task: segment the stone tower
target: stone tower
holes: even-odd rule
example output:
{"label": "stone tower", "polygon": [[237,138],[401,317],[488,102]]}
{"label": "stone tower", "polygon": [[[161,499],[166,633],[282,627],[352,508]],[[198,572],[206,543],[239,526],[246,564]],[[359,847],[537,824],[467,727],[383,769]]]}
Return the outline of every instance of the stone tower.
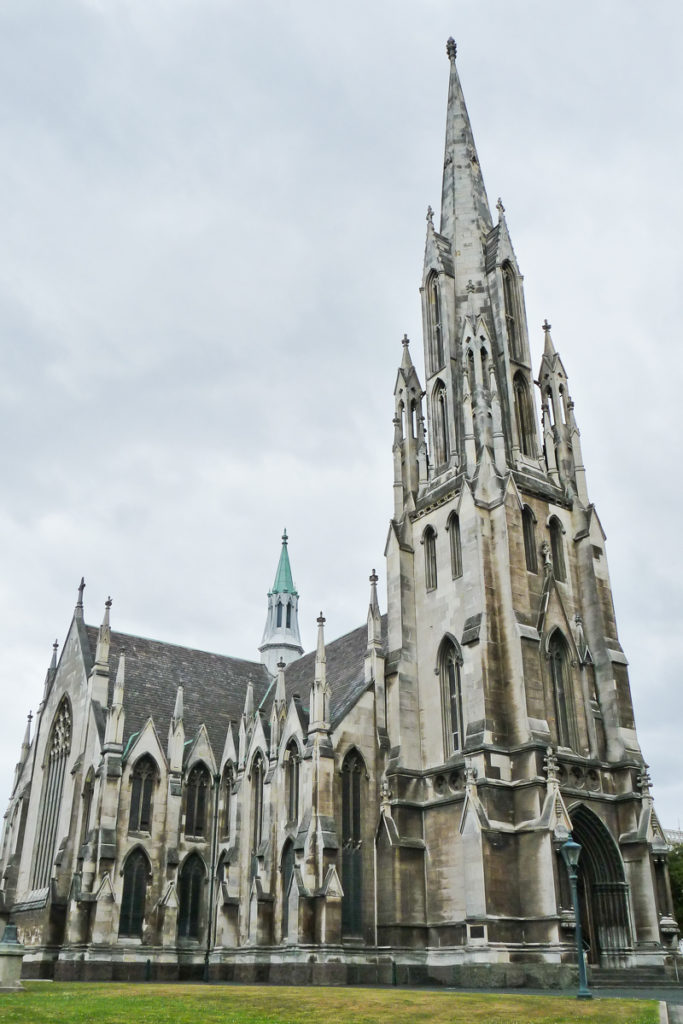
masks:
{"label": "stone tower", "polygon": [[[553,345],[548,322],[543,325],[544,349],[539,374],[542,414],[539,429],[521,275],[500,199],[492,217],[456,65],[456,43],[448,41],[450,75],[439,229],[429,208],[421,290],[426,384],[423,391],[405,339],[394,394],[394,512],[387,543],[388,637],[385,673],[388,740],[387,781],[406,834],[423,835],[427,848],[425,894],[415,894],[409,917],[425,919],[430,945],[563,941],[562,916],[569,906],[564,868],[556,855],[570,831],[584,846],[584,880],[589,939],[595,962],[619,964],[635,944],[670,942],[672,925],[660,860],[664,841],[642,781],[643,761],[635,732],[626,658],[618,641],[602,527],[588,496],[579,435],[565,369]],[[384,915],[384,941],[400,942],[395,907]],[[415,850],[395,854],[407,866]]]}
{"label": "stone tower", "polygon": [[268,595],[268,612],[262,640],[260,647],[261,659],[273,677],[277,674],[278,663],[282,661],[287,665],[303,654],[298,623],[298,594],[294,585],[288,553],[288,536],[285,528],[282,538],[282,548],[273,586]]}

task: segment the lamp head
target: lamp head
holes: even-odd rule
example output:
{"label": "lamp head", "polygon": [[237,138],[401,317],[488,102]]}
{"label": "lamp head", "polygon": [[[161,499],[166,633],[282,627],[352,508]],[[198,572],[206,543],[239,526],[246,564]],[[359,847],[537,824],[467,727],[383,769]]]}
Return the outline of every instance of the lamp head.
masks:
{"label": "lamp head", "polygon": [[562,855],[568,868],[577,868],[582,848],[580,844],[576,843],[570,836],[561,848]]}

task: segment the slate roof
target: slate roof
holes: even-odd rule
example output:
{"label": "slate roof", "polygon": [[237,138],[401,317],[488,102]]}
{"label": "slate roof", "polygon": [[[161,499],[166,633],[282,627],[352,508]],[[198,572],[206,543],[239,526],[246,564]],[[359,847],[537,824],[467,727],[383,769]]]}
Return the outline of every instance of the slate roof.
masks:
{"label": "slate roof", "polygon": [[[367,648],[367,624],[363,625],[326,645],[326,673],[331,692],[331,727],[336,727],[367,689],[364,674],[364,660]],[[315,674],[315,650],[296,660],[288,666],[285,674],[287,701],[296,693],[300,695],[303,709],[307,716],[310,690]],[[382,634],[383,646],[386,650],[387,615],[382,617]],[[270,694],[267,704],[269,712],[271,700]]]}
{"label": "slate roof", "polygon": [[[123,633],[112,631],[110,650],[110,704],[121,650],[126,651],[124,700],[125,716],[124,749],[133,735],[141,730],[151,715],[164,750],[179,683],[183,684],[185,736],[187,740],[193,739],[202,723],[206,726],[215,756],[220,760],[230,722],[240,723],[247,687],[250,679],[254,688],[254,708],[260,707],[267,721],[274,696],[274,682],[263,664],[193,649]],[[366,689],[364,674],[364,659],[367,647],[367,628],[365,624],[326,645],[327,678],[331,689],[331,724],[334,728],[355,704]],[[299,694],[304,721],[308,721],[309,694],[315,671],[315,651],[289,664],[285,676],[288,703],[293,694]],[[94,662],[98,631],[98,627],[84,626],[90,655]],[[382,642],[386,648],[386,615],[382,617]]]}
{"label": "slate roof", "polygon": [[[202,722],[206,726],[216,759],[221,757],[230,721],[238,723],[242,714],[248,682],[253,681],[255,707],[260,703],[271,681],[264,664],[210,653],[112,631],[110,653],[110,704],[121,649],[125,651],[126,662],[124,699],[125,719],[124,748],[132,734],[141,730],[148,717],[152,715],[162,746],[165,750],[168,729],[173,713],[178,683],[183,683],[184,711],[183,717],[186,739],[194,738]],[[86,626],[86,633],[93,658],[96,648],[98,631],[96,627]]]}

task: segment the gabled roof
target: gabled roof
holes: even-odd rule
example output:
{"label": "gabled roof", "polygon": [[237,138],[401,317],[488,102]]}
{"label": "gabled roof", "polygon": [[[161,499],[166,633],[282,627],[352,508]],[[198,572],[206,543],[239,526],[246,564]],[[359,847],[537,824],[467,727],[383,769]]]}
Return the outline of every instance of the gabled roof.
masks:
{"label": "gabled roof", "polygon": [[[194,738],[201,724],[205,723],[216,758],[221,756],[230,720],[240,721],[248,682],[253,681],[255,705],[262,700],[270,682],[270,676],[263,664],[206,652],[113,631],[111,641],[109,704],[111,700],[120,651],[125,650],[125,681],[124,702],[125,716],[124,749],[132,734],[141,730],[148,717],[152,716],[163,745],[173,712],[178,684],[182,683],[184,690],[184,711],[183,720],[186,738]],[[94,655],[98,632],[97,627],[85,626],[90,652]]]}

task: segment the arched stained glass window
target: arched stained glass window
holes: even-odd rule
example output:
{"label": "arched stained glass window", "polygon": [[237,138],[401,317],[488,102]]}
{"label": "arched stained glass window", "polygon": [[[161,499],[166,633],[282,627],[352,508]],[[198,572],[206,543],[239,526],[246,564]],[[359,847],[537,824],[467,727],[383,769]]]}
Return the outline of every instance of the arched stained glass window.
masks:
{"label": "arched stained glass window", "polygon": [[361,936],[363,929],[362,900],[363,896],[362,861],[362,796],[365,767],[359,752],[353,749],[345,757],[342,768],[342,886],[344,895],[342,902],[342,931],[345,936]]}
{"label": "arched stained glass window", "polygon": [[54,717],[43,765],[43,786],[31,886],[35,889],[46,887],[49,883],[54,859],[66,766],[71,747],[72,729],[71,708],[68,699],[64,696]]}
{"label": "arched stained glass window", "polygon": [[538,454],[535,450],[535,426],[527,383],[521,371],[515,375],[513,383],[515,414],[518,437],[520,448],[523,454],[529,457],[534,457]]}
{"label": "arched stained glass window", "polygon": [[180,873],[178,888],[178,933],[181,938],[198,940],[200,936],[200,926],[203,892],[206,873],[204,864],[199,854],[192,854],[186,860]]}
{"label": "arched stained glass window", "polygon": [[222,803],[221,826],[221,838],[225,840],[229,839],[231,834],[232,791],[234,783],[234,769],[232,762],[228,762],[224,768],[222,782]]}
{"label": "arched stained glass window", "polygon": [[462,556],[460,522],[457,513],[453,512],[449,517],[447,529],[449,533],[452,577],[455,578],[462,576],[463,569],[462,564]]}
{"label": "arched stained glass window", "polygon": [[207,836],[207,820],[208,800],[211,783],[209,772],[203,764],[197,764],[192,769],[189,775],[186,790],[186,801],[185,834],[192,837],[203,838]]}
{"label": "arched stained glass window", "polygon": [[156,764],[150,756],[144,755],[135,763],[131,777],[131,801],[129,821],[129,831],[151,831],[152,811],[152,795],[158,773]]}
{"label": "arched stained glass window", "polygon": [[125,863],[123,874],[123,890],[119,923],[119,935],[126,937],[142,937],[148,879],[151,873],[149,860],[141,849],[137,847],[128,857]]}

